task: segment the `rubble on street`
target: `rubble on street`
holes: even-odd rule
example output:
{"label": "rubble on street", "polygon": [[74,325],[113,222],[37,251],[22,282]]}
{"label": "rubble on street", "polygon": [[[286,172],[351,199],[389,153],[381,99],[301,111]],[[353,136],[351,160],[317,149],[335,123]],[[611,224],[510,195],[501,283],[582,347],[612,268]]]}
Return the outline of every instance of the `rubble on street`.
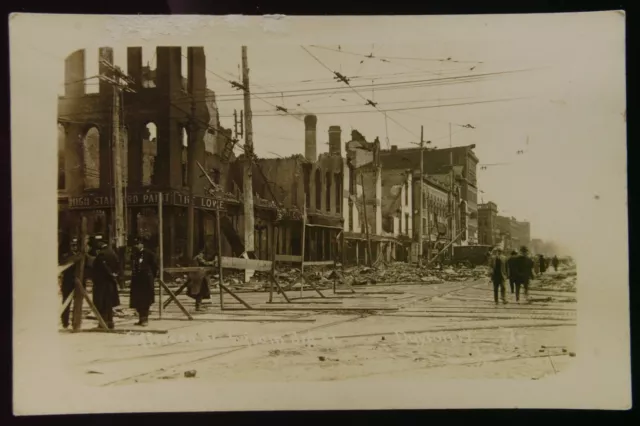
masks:
{"label": "rubble on street", "polygon": [[561,292],[575,292],[576,290],[577,274],[575,266],[563,266],[557,271],[548,271],[541,275],[535,280],[532,288],[539,290],[551,290]]}

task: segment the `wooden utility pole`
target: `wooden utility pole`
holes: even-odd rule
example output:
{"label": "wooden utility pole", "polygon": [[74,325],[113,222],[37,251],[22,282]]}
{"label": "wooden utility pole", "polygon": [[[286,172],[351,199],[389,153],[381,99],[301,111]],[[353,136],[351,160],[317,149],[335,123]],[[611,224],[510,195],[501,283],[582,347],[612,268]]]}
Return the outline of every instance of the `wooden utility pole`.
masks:
{"label": "wooden utility pole", "polygon": [[[126,246],[126,234],[124,205],[125,201],[123,180],[124,178],[123,159],[122,133],[121,98],[123,91],[132,92],[136,92],[129,86],[134,83],[133,79],[126,74],[118,67],[103,58],[101,60],[102,65],[109,70],[112,76],[104,75],[100,75],[99,78],[111,84],[113,88],[112,121],[112,138],[114,181],[115,241],[116,250],[119,256],[122,270],[124,261],[124,254]],[[121,269],[120,276],[122,286],[123,275]]]}
{"label": "wooden utility pole", "polygon": [[[253,155],[254,151],[253,146],[252,115],[251,109],[250,94],[249,71],[246,46],[242,46],[242,69],[243,81],[242,83],[244,95],[245,124],[246,128],[245,137],[245,158],[243,180],[244,206],[244,239],[245,251],[247,254],[254,251],[254,211],[253,194],[252,177]],[[248,282],[254,271],[245,270],[245,282]]]}
{"label": "wooden utility pole", "polygon": [[423,193],[424,187],[423,183],[424,175],[423,177],[424,170],[423,157],[424,149],[423,126],[421,126],[420,149],[420,176],[419,213],[419,223],[418,227],[419,233],[418,258],[418,266],[422,268],[423,244],[423,227],[424,213],[423,209],[424,201],[424,197]]}
{"label": "wooden utility pole", "polygon": [[160,275],[159,280],[159,318],[162,319],[163,309],[163,288],[162,283],[164,280],[164,258],[163,254],[164,250],[163,239],[164,230],[163,225],[163,195],[160,191],[158,194],[158,218],[159,220],[158,224],[159,230],[159,272]]}
{"label": "wooden utility pole", "polygon": [[84,276],[87,253],[87,219],[82,214],[81,219],[80,231],[78,240],[80,259],[75,266],[75,274],[73,298],[73,306],[72,329],[76,333],[81,330],[83,310],[82,308],[83,302],[83,291],[85,276]]}
{"label": "wooden utility pole", "polygon": [[[194,224],[195,220],[194,201],[195,169],[196,139],[196,111],[194,87],[194,79],[193,75],[189,80],[191,98],[190,125],[188,137],[187,156],[187,172],[188,195],[189,197],[187,215],[187,257],[192,260],[194,256]],[[193,62],[194,55],[189,54],[189,70],[195,69]]]}
{"label": "wooden utility pole", "polygon": [[371,243],[368,225],[367,215],[366,211],[366,207],[365,188],[364,184],[363,171],[360,172],[361,183],[363,190],[363,199],[362,203],[363,207],[363,214],[365,233],[367,241],[367,256],[368,258],[367,263],[370,268],[372,265],[372,256]]}
{"label": "wooden utility pole", "polygon": [[450,256],[451,261],[453,260],[454,252],[454,221],[453,197],[454,181],[453,156],[452,143],[451,123],[449,123],[449,129],[450,151],[449,160],[450,158],[450,177],[449,200],[449,226],[451,238],[450,252]]}

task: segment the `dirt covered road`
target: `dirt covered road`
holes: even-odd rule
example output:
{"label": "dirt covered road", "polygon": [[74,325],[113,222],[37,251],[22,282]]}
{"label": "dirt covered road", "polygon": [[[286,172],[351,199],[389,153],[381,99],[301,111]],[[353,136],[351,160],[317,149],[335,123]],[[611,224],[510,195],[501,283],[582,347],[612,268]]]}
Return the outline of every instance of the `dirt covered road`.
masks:
{"label": "dirt covered road", "polygon": [[[515,303],[515,296],[509,295],[509,304],[495,306],[488,278],[475,276],[463,281],[428,283],[380,284],[354,287],[356,293],[324,291],[326,299],[308,290],[287,292],[293,302],[287,305],[282,297],[274,295],[274,304],[267,303],[268,293],[250,292],[240,294],[255,310],[245,310],[229,296],[225,296],[225,305],[229,310],[220,311],[217,294],[212,294],[212,303],[204,313],[194,313],[192,299],[179,297],[196,318],[189,322],[175,305],[170,305],[160,321],[156,310],[147,331],[167,331],[166,334],[144,333],[145,329],[134,326],[135,317],[124,308],[117,319],[117,328],[141,331],[127,334],[85,333],[61,332],[61,340],[70,354],[67,367],[73,376],[84,383],[101,386],[107,386],[169,380],[176,381],[193,380],[213,382],[264,381],[317,381],[360,380],[374,377],[415,378],[525,378],[535,380],[565,371],[575,359],[576,305],[575,280],[572,289],[566,287],[567,276],[575,278],[575,271],[548,272],[541,280],[533,281],[529,303]],[[93,328],[96,322],[87,318],[84,327]],[[123,296],[122,306],[128,306],[128,300]],[[561,283],[560,288],[554,289],[554,281]]]}

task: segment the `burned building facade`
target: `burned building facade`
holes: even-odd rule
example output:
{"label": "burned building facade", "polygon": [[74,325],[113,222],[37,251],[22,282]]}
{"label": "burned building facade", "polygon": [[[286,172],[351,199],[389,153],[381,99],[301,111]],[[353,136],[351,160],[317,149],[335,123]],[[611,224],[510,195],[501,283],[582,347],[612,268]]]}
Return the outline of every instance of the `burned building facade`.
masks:
{"label": "burned building facade", "polygon": [[[174,264],[187,253],[186,214],[190,191],[194,195],[195,215],[195,250],[203,246],[205,237],[213,237],[215,227],[210,211],[222,206],[232,217],[238,210],[240,200],[225,191],[232,186],[226,180],[229,159],[222,158],[230,139],[229,132],[220,128],[214,93],[206,88],[206,60],[203,47],[188,47],[187,52],[188,63],[187,78],[183,77],[181,47],[156,47],[157,69],[147,70],[142,66],[142,48],[130,46],[127,50],[127,74],[134,80],[130,87],[135,91],[122,93],[120,116],[122,125],[119,137],[123,142],[123,165],[125,193],[125,226],[128,235],[146,235],[158,244],[158,197],[163,197],[164,258],[167,265]],[[59,146],[59,227],[61,232],[77,233],[81,213],[87,218],[88,234],[100,234],[109,242],[113,237],[114,206],[113,107],[114,88],[108,81],[100,80],[98,93],[86,93],[85,50],[78,50],[69,55],[65,62],[65,94],[58,99]],[[221,205],[220,196],[210,197],[207,180],[200,178],[198,162],[209,170],[225,195]],[[106,64],[113,64],[113,49],[107,47],[99,49],[99,73],[109,77],[112,69]]]}

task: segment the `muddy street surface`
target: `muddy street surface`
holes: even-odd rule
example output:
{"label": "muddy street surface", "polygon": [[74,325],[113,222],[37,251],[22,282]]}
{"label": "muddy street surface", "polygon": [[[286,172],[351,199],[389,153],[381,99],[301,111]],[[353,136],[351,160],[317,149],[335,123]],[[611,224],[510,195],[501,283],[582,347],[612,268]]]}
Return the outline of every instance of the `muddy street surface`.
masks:
{"label": "muddy street surface", "polygon": [[[70,373],[83,383],[100,386],[114,386],[146,382],[195,380],[211,382],[266,381],[329,381],[392,377],[397,378],[512,378],[537,380],[565,371],[575,359],[576,305],[575,288],[556,288],[551,284],[556,273],[560,282],[565,279],[566,272],[549,273],[549,277],[532,282],[529,301],[517,303],[507,287],[509,304],[494,305],[492,286],[486,277],[434,284],[421,282],[370,285],[353,287],[355,294],[343,288],[335,294],[332,290],[321,290],[326,299],[311,290],[286,292],[292,303],[274,293],[273,303],[268,303],[269,295],[265,292],[245,292],[238,295],[255,309],[247,310],[230,296],[225,295],[225,310],[220,309],[217,290],[212,289],[212,298],[203,312],[195,312],[193,300],[178,296],[195,319],[190,322],[173,302],[164,312],[162,320],[158,319],[157,302],[153,307],[150,324],[145,328],[135,326],[136,318],[133,312],[125,308],[118,311],[115,328],[134,331],[130,333],[60,333],[61,344],[70,352],[67,360]],[[89,318],[83,321],[83,328],[94,328],[96,321]],[[128,307],[128,299],[123,294],[121,307]]]}

